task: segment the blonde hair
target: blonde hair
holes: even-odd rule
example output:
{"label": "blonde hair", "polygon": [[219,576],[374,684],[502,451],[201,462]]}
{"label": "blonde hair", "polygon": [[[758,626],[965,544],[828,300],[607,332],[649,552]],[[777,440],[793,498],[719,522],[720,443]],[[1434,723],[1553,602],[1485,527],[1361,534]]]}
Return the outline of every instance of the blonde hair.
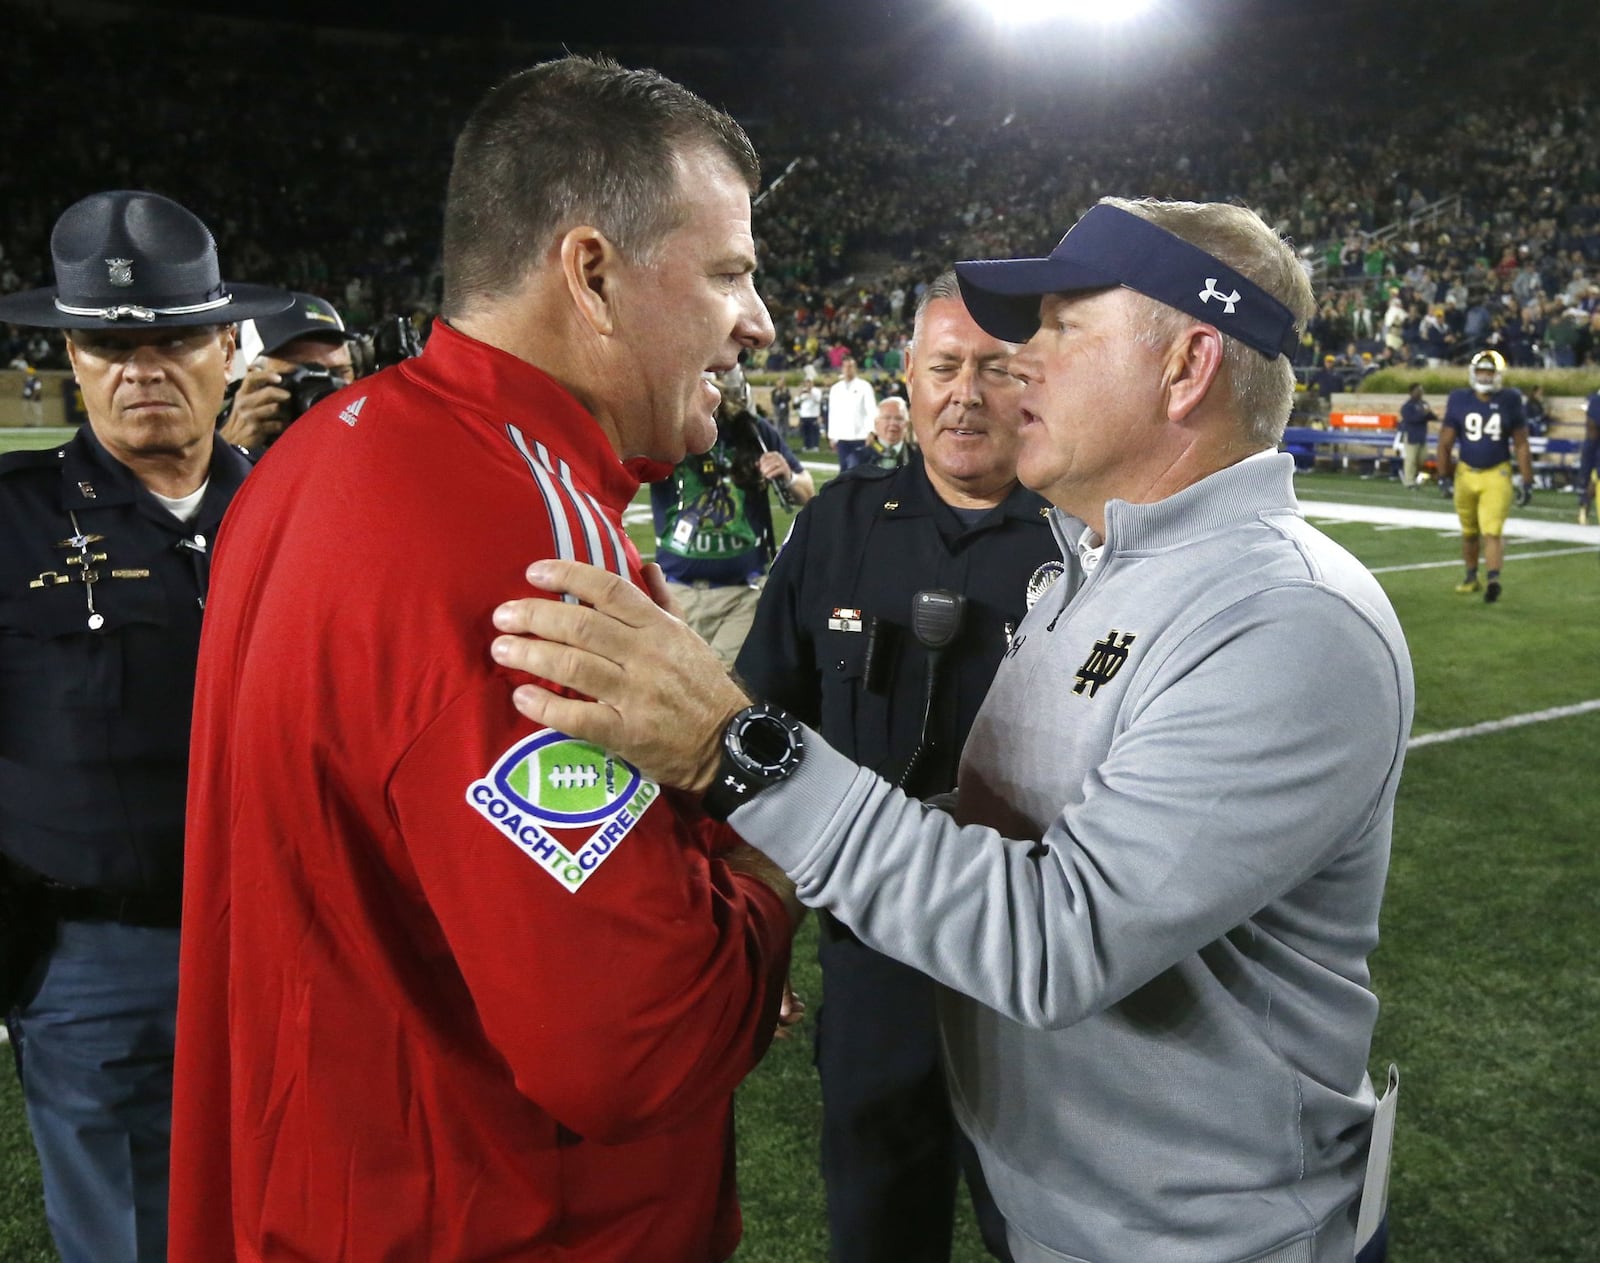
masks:
{"label": "blonde hair", "polygon": [[[1288,307],[1300,334],[1316,308],[1308,275],[1287,242],[1254,211],[1236,205],[1106,197],[1100,202],[1139,216],[1220,260]],[[1246,436],[1266,448],[1280,442],[1292,408],[1295,376],[1287,356],[1268,357],[1225,333],[1222,379]],[[1136,304],[1136,338],[1145,345],[1161,346],[1194,318],[1154,299],[1129,292]]]}

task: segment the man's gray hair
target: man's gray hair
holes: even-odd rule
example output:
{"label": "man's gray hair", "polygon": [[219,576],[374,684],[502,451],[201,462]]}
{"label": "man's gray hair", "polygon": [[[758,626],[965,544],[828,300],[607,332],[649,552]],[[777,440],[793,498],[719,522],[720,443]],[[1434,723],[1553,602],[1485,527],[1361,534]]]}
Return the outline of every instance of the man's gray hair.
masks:
{"label": "man's gray hair", "polygon": [[926,288],[918,300],[914,313],[911,347],[914,347],[922,329],[924,314],[929,304],[940,299],[953,299],[963,302],[958,280],[955,271],[951,269],[940,273]]}
{"label": "man's gray hair", "polygon": [[[1289,245],[1255,211],[1236,205],[1106,197],[1100,202],[1141,217],[1214,256],[1290,308],[1297,331],[1303,331],[1316,306],[1307,273]],[[1293,406],[1295,376],[1289,360],[1282,355],[1269,359],[1231,336],[1223,334],[1224,361],[1221,380],[1229,391],[1235,412],[1249,439],[1267,448],[1280,442]],[[1161,346],[1193,318],[1153,299],[1128,291],[1141,308],[1137,338],[1146,345]]]}
{"label": "man's gray hair", "polygon": [[759,182],[759,161],[747,135],[731,117],[655,71],[624,69],[610,59],[570,56],[519,72],[490,91],[470,117],[457,142],[446,198],[443,252],[444,316],[457,316],[477,302],[507,293],[544,260],[563,231],[583,223],[594,225],[628,256],[644,263],[687,215],[678,187],[680,155],[702,150],[723,156],[754,192]]}

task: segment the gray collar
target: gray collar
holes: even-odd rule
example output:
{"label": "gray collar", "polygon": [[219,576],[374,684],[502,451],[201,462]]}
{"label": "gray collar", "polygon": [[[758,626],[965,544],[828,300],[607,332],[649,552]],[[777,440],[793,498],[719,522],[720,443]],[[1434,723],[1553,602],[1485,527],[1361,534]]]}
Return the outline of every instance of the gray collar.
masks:
{"label": "gray collar", "polygon": [[[1162,500],[1149,504],[1135,504],[1115,499],[1107,502],[1105,542],[1115,553],[1157,550],[1187,543],[1195,539],[1256,520],[1266,512],[1300,512],[1293,485],[1294,458],[1284,453],[1265,453],[1227,467]],[[1072,555],[1087,525],[1082,520],[1056,509],[1051,512],[1052,529],[1065,555]]]}

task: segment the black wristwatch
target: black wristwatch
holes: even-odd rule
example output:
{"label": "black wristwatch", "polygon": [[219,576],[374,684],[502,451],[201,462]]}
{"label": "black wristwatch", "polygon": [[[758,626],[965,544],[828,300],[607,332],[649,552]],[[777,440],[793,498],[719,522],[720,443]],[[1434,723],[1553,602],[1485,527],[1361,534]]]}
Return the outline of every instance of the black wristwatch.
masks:
{"label": "black wristwatch", "polygon": [[779,708],[760,703],[745,707],[734,716],[724,730],[720,761],[714,780],[703,797],[702,805],[707,814],[718,820],[726,820],[731,813],[762,790],[787,778],[801,763],[803,756],[803,731],[800,723]]}

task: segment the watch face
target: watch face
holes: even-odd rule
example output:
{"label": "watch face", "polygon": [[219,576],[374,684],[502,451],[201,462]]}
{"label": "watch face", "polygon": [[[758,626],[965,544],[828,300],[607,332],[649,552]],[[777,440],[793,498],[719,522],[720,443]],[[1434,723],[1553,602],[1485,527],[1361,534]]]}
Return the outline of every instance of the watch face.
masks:
{"label": "watch face", "polygon": [[723,820],[753,795],[788,776],[800,763],[803,753],[803,738],[800,724],[780,710],[761,704],[753,704],[737,714],[725,729],[721,761],[716,776],[702,799],[702,805],[713,818]]}
{"label": "watch face", "polygon": [[751,764],[764,771],[774,771],[781,767],[793,744],[788,729],[776,718],[764,715],[752,716],[740,730],[739,738],[742,753]]}
{"label": "watch face", "polygon": [[727,749],[731,757],[751,775],[762,778],[773,778],[787,775],[796,761],[801,742],[799,725],[782,712],[762,705],[755,705],[738,715],[728,732]]}

